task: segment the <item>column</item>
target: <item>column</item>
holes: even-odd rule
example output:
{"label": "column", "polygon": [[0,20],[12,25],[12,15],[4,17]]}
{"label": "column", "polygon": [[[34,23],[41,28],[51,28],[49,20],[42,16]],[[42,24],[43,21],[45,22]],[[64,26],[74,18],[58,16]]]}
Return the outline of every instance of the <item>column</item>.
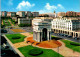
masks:
{"label": "column", "polygon": [[47,40],[49,40],[49,31],[47,29]]}
{"label": "column", "polygon": [[50,32],[50,41],[51,39],[51,30]]}
{"label": "column", "polygon": [[80,33],[78,33],[78,38],[80,38]]}
{"label": "column", "polygon": [[37,33],[37,39],[39,43],[40,41],[40,32]]}
{"label": "column", "polygon": [[73,31],[73,39],[75,37],[75,33]]}
{"label": "column", "polygon": [[71,32],[69,32],[69,37],[71,34]]}
{"label": "column", "polygon": [[42,30],[40,31],[41,33],[41,42],[42,40]]}

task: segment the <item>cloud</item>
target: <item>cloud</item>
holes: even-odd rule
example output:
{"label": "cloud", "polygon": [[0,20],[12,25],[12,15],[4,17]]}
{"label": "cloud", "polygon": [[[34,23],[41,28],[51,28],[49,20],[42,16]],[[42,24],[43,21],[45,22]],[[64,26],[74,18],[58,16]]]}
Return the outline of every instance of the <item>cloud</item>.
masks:
{"label": "cloud", "polygon": [[64,7],[60,4],[56,5],[62,9],[64,9]]}
{"label": "cloud", "polygon": [[58,8],[54,5],[50,5],[49,3],[46,3],[46,4],[42,10],[39,10],[40,13],[52,12],[54,10]]}
{"label": "cloud", "polygon": [[35,6],[35,4],[30,4],[30,2],[26,1],[21,1],[23,2],[19,3],[16,9],[20,9],[19,10],[23,8],[27,8],[25,9]]}
{"label": "cloud", "polygon": [[8,3],[8,5],[13,5],[13,1],[12,3],[13,0],[9,0]]}
{"label": "cloud", "polygon": [[47,2],[45,8],[48,10],[57,9],[57,7],[53,5],[52,6],[48,3]]}
{"label": "cloud", "polygon": [[39,10],[40,13],[46,13],[53,12],[55,10],[64,10],[65,9],[61,4],[57,4],[57,6],[53,5],[51,5],[48,3],[47,2],[43,9]]}

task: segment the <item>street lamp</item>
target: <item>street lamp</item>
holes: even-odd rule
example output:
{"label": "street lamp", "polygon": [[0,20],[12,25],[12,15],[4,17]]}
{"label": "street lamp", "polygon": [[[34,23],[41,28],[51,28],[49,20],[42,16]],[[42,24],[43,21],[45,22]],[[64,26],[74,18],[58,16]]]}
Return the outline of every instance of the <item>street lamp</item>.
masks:
{"label": "street lamp", "polygon": [[58,57],[59,57],[59,45],[58,47]]}

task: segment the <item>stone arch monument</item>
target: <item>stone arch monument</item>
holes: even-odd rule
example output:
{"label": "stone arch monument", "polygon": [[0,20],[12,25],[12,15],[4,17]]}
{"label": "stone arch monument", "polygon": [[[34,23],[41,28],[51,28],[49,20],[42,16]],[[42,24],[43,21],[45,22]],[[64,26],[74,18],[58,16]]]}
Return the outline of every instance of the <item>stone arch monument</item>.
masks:
{"label": "stone arch monument", "polygon": [[45,21],[37,21],[33,23],[33,39],[38,42],[49,40],[51,40],[51,22]]}

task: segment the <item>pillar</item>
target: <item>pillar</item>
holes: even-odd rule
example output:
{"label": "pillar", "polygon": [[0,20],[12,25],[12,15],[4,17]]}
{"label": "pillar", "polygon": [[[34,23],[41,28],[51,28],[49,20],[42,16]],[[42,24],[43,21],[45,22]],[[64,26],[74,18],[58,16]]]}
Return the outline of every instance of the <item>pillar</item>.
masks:
{"label": "pillar", "polygon": [[49,40],[49,30],[47,30],[47,40]]}

